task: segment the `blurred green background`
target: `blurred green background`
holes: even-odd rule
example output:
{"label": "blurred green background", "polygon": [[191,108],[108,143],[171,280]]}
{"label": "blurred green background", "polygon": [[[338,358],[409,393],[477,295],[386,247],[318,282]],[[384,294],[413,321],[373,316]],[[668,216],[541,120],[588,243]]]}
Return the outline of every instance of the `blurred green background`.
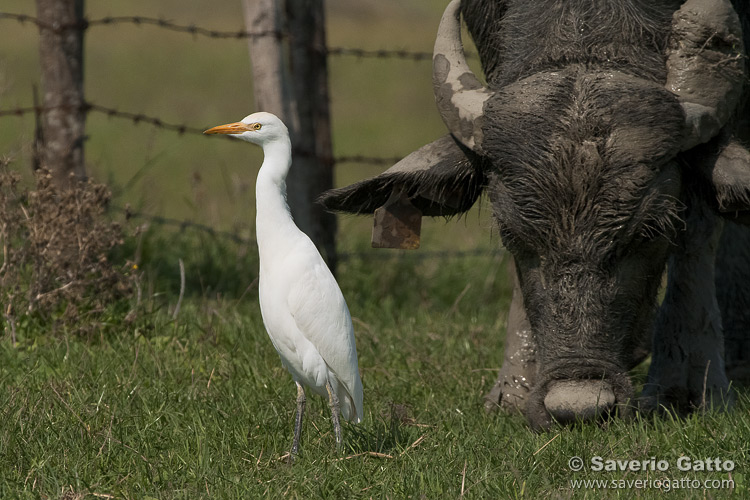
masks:
{"label": "blurred green background", "polygon": [[[165,122],[201,128],[238,120],[253,111],[252,74],[246,41],[195,36],[146,25],[120,24],[91,27],[85,34],[85,94],[88,101],[110,108],[157,117]],[[87,118],[86,162],[89,176],[112,187],[118,207],[128,204],[143,213],[190,220],[225,230],[253,228],[255,175],[262,159],[260,151],[245,144],[170,131],[93,112]],[[334,155],[343,156],[400,157],[446,133],[431,96],[431,61],[330,56],[329,69]],[[415,0],[408,2],[330,0],[326,3],[328,47],[423,51],[430,52],[443,6],[442,2]],[[144,16],[221,31],[244,30],[241,1],[215,2],[112,0],[86,3],[86,16],[91,19],[113,16]],[[39,85],[38,30],[34,24],[0,19],[0,110],[32,105],[32,85]],[[424,220],[423,249],[458,250],[497,246],[499,239],[491,236],[488,210],[480,210],[481,203],[460,221]],[[29,172],[34,124],[34,115],[0,117],[0,153],[14,158],[14,168]],[[371,218],[342,216],[339,228],[339,249],[362,248],[369,240]],[[339,186],[380,173],[386,166],[339,163],[335,174]],[[4,0],[1,11],[35,15],[35,3],[28,0]]]}

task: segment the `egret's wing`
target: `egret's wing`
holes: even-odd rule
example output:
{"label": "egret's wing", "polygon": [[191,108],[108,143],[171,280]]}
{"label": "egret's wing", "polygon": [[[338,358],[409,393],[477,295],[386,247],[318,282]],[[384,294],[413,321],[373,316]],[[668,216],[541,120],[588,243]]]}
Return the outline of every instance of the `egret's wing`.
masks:
{"label": "egret's wing", "polygon": [[303,252],[297,252],[298,256],[287,262],[289,271],[294,280],[294,285],[290,287],[288,299],[289,309],[299,330],[318,350],[322,358],[355,400],[357,392],[361,393],[361,383],[359,375],[355,342],[350,314],[344,298],[334,277],[312,243],[309,241],[310,250]]}

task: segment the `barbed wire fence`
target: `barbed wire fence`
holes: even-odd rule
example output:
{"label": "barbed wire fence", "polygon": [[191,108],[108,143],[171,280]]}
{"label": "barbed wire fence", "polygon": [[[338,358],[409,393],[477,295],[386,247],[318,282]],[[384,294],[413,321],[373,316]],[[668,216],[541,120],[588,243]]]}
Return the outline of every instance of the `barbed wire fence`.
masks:
{"label": "barbed wire fence", "polygon": [[[152,215],[133,210],[129,207],[122,207],[114,205],[110,209],[124,214],[126,219],[133,219],[142,220],[148,223],[176,228],[180,231],[192,230],[201,232],[213,237],[223,238],[240,245],[252,246],[256,245],[256,239],[246,237],[230,231],[218,230],[214,227],[188,220]],[[432,251],[422,250],[413,256],[419,260],[479,257],[492,257],[504,255],[504,250],[499,248],[490,250],[480,248],[464,250],[438,250]],[[338,258],[342,261],[365,258],[369,260],[389,260],[395,257],[405,255],[410,252],[403,250],[389,252],[380,249],[369,252],[358,251],[344,252],[339,252]]]}
{"label": "barbed wire fence", "polygon": [[[180,124],[170,123],[160,118],[138,113],[122,111],[90,102],[86,102],[74,108],[87,113],[97,113],[131,122],[135,125],[143,123],[157,128],[176,132],[180,135],[186,134],[203,135],[203,128]],[[377,165],[391,165],[399,161],[402,157],[378,157],[362,155],[345,155],[327,159],[336,163],[347,163]],[[53,107],[37,105],[7,109],[0,109],[0,118],[11,116],[22,116],[30,114],[38,114],[51,109],[66,108],[72,108],[68,106],[57,106]],[[295,154],[313,154],[305,151],[295,150]],[[221,138],[232,140],[225,136]]]}
{"label": "barbed wire fence", "polygon": [[[60,32],[71,29],[84,31],[97,26],[109,26],[121,24],[129,24],[139,26],[152,26],[176,32],[217,39],[244,39],[264,37],[289,38],[290,34],[277,31],[248,32],[244,30],[228,31],[213,30],[195,25],[181,25],[163,19],[138,16],[128,16],[106,17],[92,20],[84,19],[81,23],[69,24],[52,24],[46,23],[33,16],[22,14],[0,12],[0,20],[13,20],[23,24],[30,24],[56,32]],[[337,47],[318,47],[330,56],[350,56],[363,59],[372,58],[399,59],[417,61],[432,61],[432,53],[423,51],[397,50],[370,50],[357,48]],[[476,54],[467,54],[469,58],[476,57]]]}
{"label": "barbed wire fence", "polygon": [[[95,19],[84,19],[76,23],[49,23],[27,14],[0,12],[0,21],[12,21],[60,33],[70,30],[86,31],[93,28],[120,25],[148,26],[199,37],[244,40],[263,37],[290,38],[291,34],[278,31],[251,32],[243,30],[227,31],[215,30],[192,24],[186,25],[174,23],[165,19],[140,16],[112,16]],[[89,101],[85,101],[74,107],[69,105],[49,106],[37,105],[0,109],[0,118],[21,117],[32,114],[36,116],[53,109],[70,108],[87,114],[95,113],[130,122],[134,125],[144,124],[181,135],[188,134],[203,135],[203,128],[181,123],[172,123],[159,117],[128,111],[124,111]],[[134,211],[129,206],[123,207],[112,205],[113,210],[124,214],[126,219],[139,219],[151,224],[176,228],[181,231],[190,230],[203,232],[213,237],[224,238],[238,244],[255,245],[255,240],[229,231],[217,230],[209,225]],[[375,50],[347,47],[331,47],[325,46],[316,48],[323,51],[327,57],[353,57],[359,59],[393,59],[418,62],[432,61],[432,52],[398,49],[394,50],[380,49]],[[502,250],[473,249],[461,251],[419,251],[419,259],[478,257],[502,255]],[[401,157],[379,157],[363,155],[347,155],[324,159],[335,164],[347,163],[351,164],[389,166],[399,161]],[[339,252],[339,259],[344,260],[365,257],[369,259],[389,259],[404,252],[379,252]],[[295,154],[306,156],[311,153],[294,149]],[[477,58],[477,54],[469,53],[466,57]]]}

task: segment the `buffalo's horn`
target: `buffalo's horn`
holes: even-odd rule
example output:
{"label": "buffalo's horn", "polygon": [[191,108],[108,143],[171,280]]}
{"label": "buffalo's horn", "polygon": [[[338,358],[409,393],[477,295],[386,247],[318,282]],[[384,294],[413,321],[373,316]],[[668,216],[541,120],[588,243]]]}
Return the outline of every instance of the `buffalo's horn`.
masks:
{"label": "buffalo's horn", "polygon": [[688,0],[673,14],[672,27],[667,56],[667,89],[676,94],[686,115],[686,134],[681,150],[687,150],[714,137],[730,118],[741,96],[744,76],[744,51],[740,21],[729,0]]}
{"label": "buffalo's horn", "polygon": [[433,53],[433,88],[438,109],[443,120],[450,132],[465,146],[478,153],[482,154],[482,128],[484,113],[483,106],[492,93],[480,81],[468,66],[464,53],[461,37],[460,12],[460,0],[451,0],[443,15],[439,26]]}

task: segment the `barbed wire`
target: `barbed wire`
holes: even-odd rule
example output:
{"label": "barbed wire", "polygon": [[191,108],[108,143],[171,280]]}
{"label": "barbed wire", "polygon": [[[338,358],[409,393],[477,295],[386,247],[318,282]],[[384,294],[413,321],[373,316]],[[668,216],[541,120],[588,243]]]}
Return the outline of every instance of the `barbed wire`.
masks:
{"label": "barbed wire", "polygon": [[150,25],[177,32],[187,33],[193,35],[199,35],[211,38],[238,39],[269,37],[275,37],[279,39],[287,37],[288,35],[278,31],[270,30],[259,32],[249,32],[244,30],[228,31],[222,31],[209,29],[192,24],[188,25],[181,25],[162,19],[139,16],[120,16],[116,17],[108,17],[92,20],[84,20],[85,28],[95,26],[119,24]]}
{"label": "barbed wire", "polygon": [[[123,111],[89,102],[78,105],[34,106],[20,107],[0,110],[0,117],[9,116],[23,116],[27,114],[38,114],[57,109],[77,109],[87,112],[95,112],[103,114],[111,118],[118,118],[130,121],[135,125],[145,123],[158,128],[174,131],[181,135],[186,134],[203,135],[205,129],[187,125],[171,123],[160,118],[139,113]],[[331,158],[321,158],[322,161],[337,164],[346,163],[388,166],[395,164],[403,158],[398,156],[388,157],[375,157],[363,155],[344,155]],[[321,156],[311,152],[294,149],[295,154],[301,156]],[[232,139],[228,136],[220,136],[223,138]]]}
{"label": "barbed wire", "polygon": [[114,117],[131,121],[135,125],[142,123],[146,123],[157,128],[169,130],[177,132],[179,135],[188,134],[203,135],[204,128],[193,127],[183,124],[177,124],[166,122],[159,118],[138,113],[124,111],[120,111],[116,109],[89,102],[85,102],[82,107],[87,112],[92,111],[104,114],[111,118]]}
{"label": "barbed wire", "polygon": [[[86,30],[95,26],[106,26],[120,24],[130,24],[138,26],[148,25],[176,32],[218,39],[245,39],[267,37],[274,37],[278,39],[291,38],[290,34],[278,31],[249,32],[244,30],[228,31],[213,30],[193,24],[187,25],[177,24],[164,19],[139,16],[125,16],[107,17],[91,20],[85,19],[79,23],[73,24],[51,24],[31,15],[0,12],[0,19],[6,19],[15,20],[22,24],[28,23],[33,24],[40,28],[47,29],[58,33],[70,29]],[[431,61],[433,53],[425,51],[414,51],[403,49],[367,49],[343,47],[321,47],[320,50],[329,56],[349,56],[359,58],[372,58],[409,60],[417,62]],[[476,54],[470,53],[467,57],[476,57]]]}
{"label": "barbed wire", "polygon": [[431,61],[433,56],[432,52],[427,52],[411,51],[403,49],[391,50],[379,49],[375,50],[371,50],[355,48],[333,47],[328,47],[325,52],[330,56],[352,56],[360,59],[365,58],[396,59],[411,60],[416,62],[427,61]]}
{"label": "barbed wire", "polygon": [[0,110],[0,117],[7,116],[22,116],[28,114],[39,114],[58,109],[77,109],[86,112],[99,112],[108,116],[126,119],[131,121],[135,124],[143,123],[147,123],[156,127],[165,129],[175,131],[179,134],[191,133],[192,134],[202,134],[204,129],[189,126],[182,124],[175,124],[167,122],[159,118],[138,113],[121,111],[90,102],[86,102],[77,105],[73,104],[67,104],[52,106],[30,106],[7,109]]}
{"label": "barbed wire", "polygon": [[276,37],[280,39],[289,35],[278,31],[249,32],[244,30],[228,31],[213,30],[192,24],[188,25],[177,24],[164,19],[139,16],[113,16],[90,20],[85,18],[79,22],[67,24],[49,23],[31,15],[0,12],[0,19],[6,19],[15,20],[22,24],[28,23],[33,24],[40,28],[49,30],[58,33],[68,30],[77,30],[84,31],[92,27],[120,24],[130,24],[138,26],[145,25],[150,25],[169,30],[194,35],[199,35],[211,38],[226,38],[242,39],[266,37]]}
{"label": "barbed wire", "polygon": [[[415,51],[403,49],[368,49],[337,47],[325,47],[324,52],[329,56],[352,56],[358,58],[395,59],[410,60],[415,62],[432,61],[433,53],[425,51]],[[466,52],[464,56],[468,59],[479,59],[478,53],[472,52]]]}
{"label": "barbed wire", "polygon": [[243,237],[235,233],[219,230],[205,224],[197,223],[192,221],[147,214],[138,211],[134,211],[128,206],[122,207],[115,205],[111,205],[110,208],[115,211],[123,213],[126,220],[135,219],[141,219],[153,224],[176,227],[183,231],[187,229],[194,229],[208,234],[212,236],[221,237],[228,239],[238,244],[251,245],[257,244],[255,239]]}
{"label": "barbed wire", "polygon": [[[419,260],[482,257],[494,257],[503,255],[505,251],[501,248],[491,250],[478,248],[466,250],[421,250],[417,252],[399,251],[395,252],[382,249],[367,251],[347,251],[337,252],[337,258],[341,261],[357,259],[380,260],[389,260],[407,257]],[[125,215],[126,220],[139,219],[153,224],[178,228],[181,232],[192,230],[202,232],[210,236],[224,238],[240,245],[256,245],[257,241],[253,238],[245,237],[229,231],[218,230],[208,225],[191,221],[147,214],[142,212],[132,210],[129,206],[122,207],[111,204],[110,208]]]}

